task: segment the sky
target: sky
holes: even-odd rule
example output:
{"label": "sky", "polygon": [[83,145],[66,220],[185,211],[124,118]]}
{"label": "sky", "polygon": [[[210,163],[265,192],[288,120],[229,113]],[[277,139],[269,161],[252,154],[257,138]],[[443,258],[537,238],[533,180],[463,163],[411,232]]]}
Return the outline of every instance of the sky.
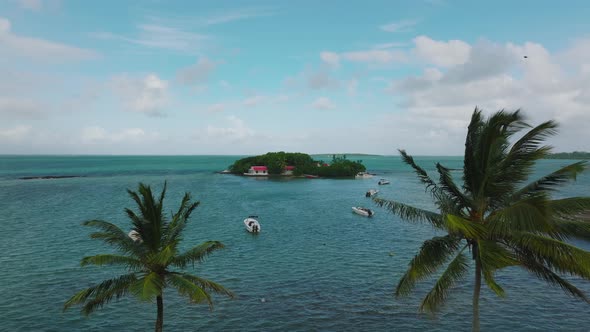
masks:
{"label": "sky", "polygon": [[500,109],[522,109],[531,126],[552,119],[560,124],[559,133],[548,141],[558,151],[590,150],[590,8],[585,1],[456,1],[450,0],[366,1],[148,1],[0,0],[0,154],[47,154],[180,155],[223,154],[244,155],[278,151],[313,153],[367,153],[392,155],[402,148],[415,155],[462,155],[467,125],[475,106],[489,114]]}

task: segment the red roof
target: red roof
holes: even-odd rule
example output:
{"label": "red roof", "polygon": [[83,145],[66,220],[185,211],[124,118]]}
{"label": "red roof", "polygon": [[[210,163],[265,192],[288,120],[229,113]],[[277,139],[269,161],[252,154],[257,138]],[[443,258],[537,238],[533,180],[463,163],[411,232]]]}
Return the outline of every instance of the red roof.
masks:
{"label": "red roof", "polygon": [[251,169],[255,171],[266,171],[267,169],[267,167],[265,166],[252,166]]}
{"label": "red roof", "polygon": [[295,168],[295,166],[285,166],[285,170],[294,170]]}

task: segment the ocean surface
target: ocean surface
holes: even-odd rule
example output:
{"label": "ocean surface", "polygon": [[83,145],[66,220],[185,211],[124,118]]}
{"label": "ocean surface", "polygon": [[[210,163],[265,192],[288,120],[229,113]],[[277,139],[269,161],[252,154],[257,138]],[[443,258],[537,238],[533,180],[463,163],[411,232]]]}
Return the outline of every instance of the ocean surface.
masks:
{"label": "ocean surface", "polygon": [[[369,171],[379,174],[375,178],[362,180],[298,179],[269,180],[217,174],[239,157],[223,156],[0,156],[0,331],[148,331],[154,328],[156,304],[141,302],[131,297],[112,302],[88,317],[81,315],[77,307],[62,313],[63,303],[78,290],[126,272],[119,268],[79,267],[81,257],[113,251],[106,244],[88,237],[92,229],[80,225],[86,219],[103,219],[116,223],[126,230],[131,226],[124,214],[124,207],[135,207],[125,189],[135,189],[140,181],[159,189],[168,181],[167,211],[176,209],[184,192],[189,191],[201,204],[194,213],[185,233],[183,248],[188,248],[207,240],[221,240],[228,248],[214,253],[202,264],[188,268],[190,272],[220,283],[236,293],[236,299],[216,298],[213,312],[205,305],[194,305],[170,288],[164,292],[166,331],[469,331],[471,324],[472,276],[454,289],[444,309],[435,317],[417,313],[420,301],[433,284],[433,279],[420,283],[411,297],[398,299],[393,296],[394,287],[423,241],[435,235],[435,231],[427,225],[407,223],[375,206],[364,194],[370,188],[381,189],[379,195],[425,208],[433,207],[430,198],[409,168],[398,157],[348,156],[352,159],[362,159]],[[484,286],[481,302],[482,331],[588,331],[590,327],[590,306],[537,279],[525,271],[515,268],[499,272],[497,279],[507,292],[506,298],[498,298]],[[584,174],[556,196],[590,195],[590,174]],[[417,157],[417,162],[432,171],[437,160],[452,168],[460,168],[462,161],[456,157]],[[242,220],[251,213],[260,216],[262,231],[258,236],[246,233]],[[538,165],[537,174],[545,174],[569,162],[565,160],[545,160]],[[364,205],[377,211],[372,220],[351,213],[351,206]],[[78,175],[84,177],[63,179],[21,180],[19,176]],[[572,279],[578,287],[590,293],[590,282]],[[377,187],[377,180],[382,177],[391,180],[391,185]],[[588,243],[573,242],[589,250]]]}

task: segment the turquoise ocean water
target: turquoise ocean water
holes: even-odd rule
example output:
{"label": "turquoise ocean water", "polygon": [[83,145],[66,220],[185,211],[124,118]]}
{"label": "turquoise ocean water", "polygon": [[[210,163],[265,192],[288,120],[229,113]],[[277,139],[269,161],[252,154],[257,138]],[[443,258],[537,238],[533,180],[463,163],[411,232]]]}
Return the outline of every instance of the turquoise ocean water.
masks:
{"label": "turquoise ocean water", "polygon": [[[76,291],[125,271],[115,268],[79,267],[82,256],[110,252],[110,248],[98,241],[89,239],[90,228],[80,226],[83,220],[98,218],[115,222],[124,229],[130,228],[122,209],[134,206],[124,190],[142,181],[160,189],[164,181],[168,181],[167,210],[174,210],[186,190],[201,202],[187,227],[183,246],[187,248],[207,240],[221,240],[228,248],[212,254],[206,262],[188,270],[220,283],[237,293],[235,299],[216,298],[214,312],[205,305],[193,305],[170,289],[165,292],[165,330],[172,331],[463,331],[471,329],[471,278],[454,290],[444,310],[436,317],[418,314],[418,305],[433,281],[419,283],[416,293],[409,298],[397,299],[392,296],[394,287],[423,240],[436,234],[430,226],[406,223],[374,206],[364,195],[382,177],[390,179],[392,185],[379,187],[381,196],[429,208],[432,202],[408,167],[402,164],[399,157],[360,157],[370,171],[380,174],[372,179],[358,180],[300,179],[269,180],[214,174],[232,163],[237,157],[224,156],[116,157],[106,156],[0,156],[0,331],[143,331],[153,329],[156,312],[155,303],[143,303],[131,298],[114,301],[89,317],[83,317],[76,308],[62,313],[63,302]],[[481,301],[482,331],[588,331],[590,327],[590,305],[572,298],[519,269],[509,269],[498,274],[498,280],[507,292],[507,298],[499,298],[484,288]],[[556,196],[590,195],[590,177],[587,173]],[[431,171],[436,160],[452,168],[461,168],[461,159],[454,157],[423,157],[416,160]],[[242,220],[249,214],[259,214],[263,232],[256,237],[244,231]],[[376,210],[376,216],[370,220],[351,213],[351,206],[366,205]],[[18,180],[19,176],[84,175],[80,178],[45,180]],[[548,160],[540,163],[538,173],[548,173],[569,161]],[[590,293],[590,283],[574,279],[574,284]],[[575,242],[589,250],[590,244]]]}

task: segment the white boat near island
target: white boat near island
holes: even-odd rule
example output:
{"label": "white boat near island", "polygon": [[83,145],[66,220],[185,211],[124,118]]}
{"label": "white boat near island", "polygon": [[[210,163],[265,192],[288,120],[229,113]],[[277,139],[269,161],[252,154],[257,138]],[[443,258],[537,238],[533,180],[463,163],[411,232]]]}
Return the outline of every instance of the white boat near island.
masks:
{"label": "white boat near island", "polygon": [[367,172],[358,172],[355,177],[357,179],[363,179],[372,178],[374,175]]}
{"label": "white boat near island", "polygon": [[248,218],[244,219],[244,223],[247,231],[251,233],[259,233],[261,229],[258,220],[258,216],[250,215],[252,216],[248,216]]}
{"label": "white boat near island", "polygon": [[390,184],[390,181],[386,179],[380,179],[378,183],[378,185],[385,185]]}
{"label": "white boat near island", "polygon": [[377,194],[378,192],[379,194],[379,190],[373,189],[371,189],[367,191],[365,195],[367,197],[371,197]]}
{"label": "white boat near island", "polygon": [[375,213],[371,210],[367,208],[361,207],[352,207],[352,211],[357,214],[362,215],[360,216],[372,217]]}

